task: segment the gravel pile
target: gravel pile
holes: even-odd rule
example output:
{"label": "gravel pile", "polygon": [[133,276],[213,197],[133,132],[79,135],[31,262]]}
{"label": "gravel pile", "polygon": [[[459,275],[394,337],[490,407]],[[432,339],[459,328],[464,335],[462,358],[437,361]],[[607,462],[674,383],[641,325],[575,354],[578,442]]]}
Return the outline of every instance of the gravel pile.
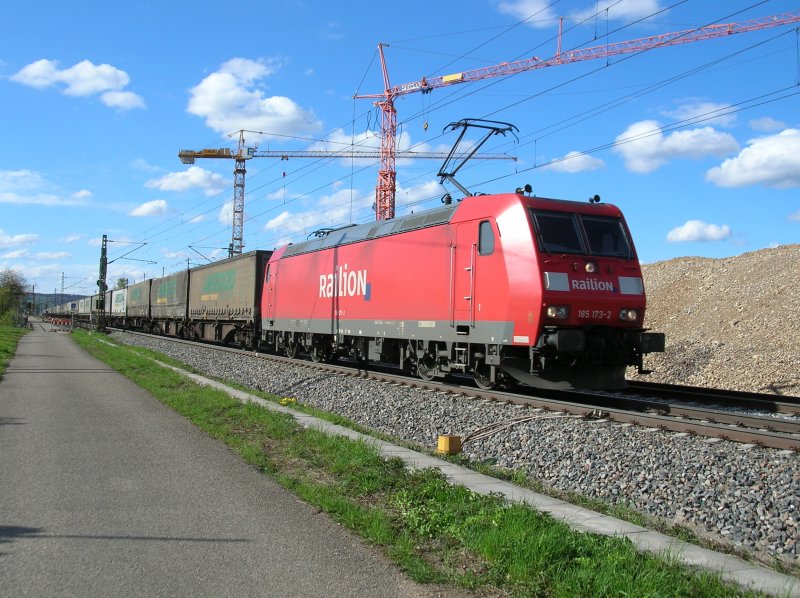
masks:
{"label": "gravel pile", "polygon": [[[651,354],[645,358],[645,367],[654,371],[642,380],[747,391],[767,392],[783,395],[800,396],[800,245],[787,245],[724,259],[680,258],[643,266],[648,303],[645,323],[651,330],[666,332],[667,350],[662,354]],[[637,377],[632,369],[628,377]]]}

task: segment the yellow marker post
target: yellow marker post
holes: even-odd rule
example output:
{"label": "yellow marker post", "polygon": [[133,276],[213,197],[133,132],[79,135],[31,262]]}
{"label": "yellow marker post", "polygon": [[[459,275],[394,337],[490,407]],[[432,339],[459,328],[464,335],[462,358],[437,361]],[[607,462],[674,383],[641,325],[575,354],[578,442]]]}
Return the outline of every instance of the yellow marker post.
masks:
{"label": "yellow marker post", "polygon": [[461,441],[461,437],[456,435],[440,435],[438,438],[438,452],[446,454],[457,454],[461,452],[462,448]]}

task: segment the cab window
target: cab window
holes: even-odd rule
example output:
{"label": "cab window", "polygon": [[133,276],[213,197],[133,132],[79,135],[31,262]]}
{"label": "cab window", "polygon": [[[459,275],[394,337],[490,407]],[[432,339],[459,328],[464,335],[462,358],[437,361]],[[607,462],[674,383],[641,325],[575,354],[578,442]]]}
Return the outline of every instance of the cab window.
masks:
{"label": "cab window", "polygon": [[494,252],[495,242],[494,232],[489,221],[484,221],[479,223],[479,230],[478,251],[479,255],[489,255]]}
{"label": "cab window", "polygon": [[615,218],[598,217],[582,215],[581,218],[588,242],[591,254],[596,256],[631,258],[631,251],[625,231],[620,220]]}
{"label": "cab window", "polygon": [[581,237],[575,215],[570,213],[538,210],[532,210],[534,224],[539,242],[540,249],[545,252],[555,253],[586,254]]}

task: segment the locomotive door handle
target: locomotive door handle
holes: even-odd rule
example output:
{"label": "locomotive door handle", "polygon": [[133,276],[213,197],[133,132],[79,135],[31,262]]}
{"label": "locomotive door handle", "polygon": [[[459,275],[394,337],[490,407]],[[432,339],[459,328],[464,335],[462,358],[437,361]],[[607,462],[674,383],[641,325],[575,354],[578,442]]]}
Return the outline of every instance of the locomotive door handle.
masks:
{"label": "locomotive door handle", "polygon": [[471,302],[469,308],[470,312],[470,326],[474,328],[475,324],[475,302],[472,300],[475,294],[475,266],[477,250],[477,244],[473,243],[471,246],[470,256],[471,262],[469,269],[470,277],[470,296],[466,299]]}
{"label": "locomotive door handle", "polygon": [[450,326],[453,327],[455,320],[455,287],[456,281],[455,270],[456,266],[455,251],[455,246],[451,245],[450,248],[450,274],[449,297],[449,306]]}

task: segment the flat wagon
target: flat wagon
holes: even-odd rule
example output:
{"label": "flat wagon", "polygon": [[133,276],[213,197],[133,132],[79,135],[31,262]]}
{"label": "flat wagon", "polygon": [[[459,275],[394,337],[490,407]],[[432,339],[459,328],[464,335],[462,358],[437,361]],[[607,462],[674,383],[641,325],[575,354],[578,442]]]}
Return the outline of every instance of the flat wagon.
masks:
{"label": "flat wagon", "polygon": [[265,265],[271,255],[270,251],[257,250],[189,270],[188,319],[184,336],[209,341],[238,344],[246,348],[255,348],[258,343],[258,325],[260,321],[260,305]]}

